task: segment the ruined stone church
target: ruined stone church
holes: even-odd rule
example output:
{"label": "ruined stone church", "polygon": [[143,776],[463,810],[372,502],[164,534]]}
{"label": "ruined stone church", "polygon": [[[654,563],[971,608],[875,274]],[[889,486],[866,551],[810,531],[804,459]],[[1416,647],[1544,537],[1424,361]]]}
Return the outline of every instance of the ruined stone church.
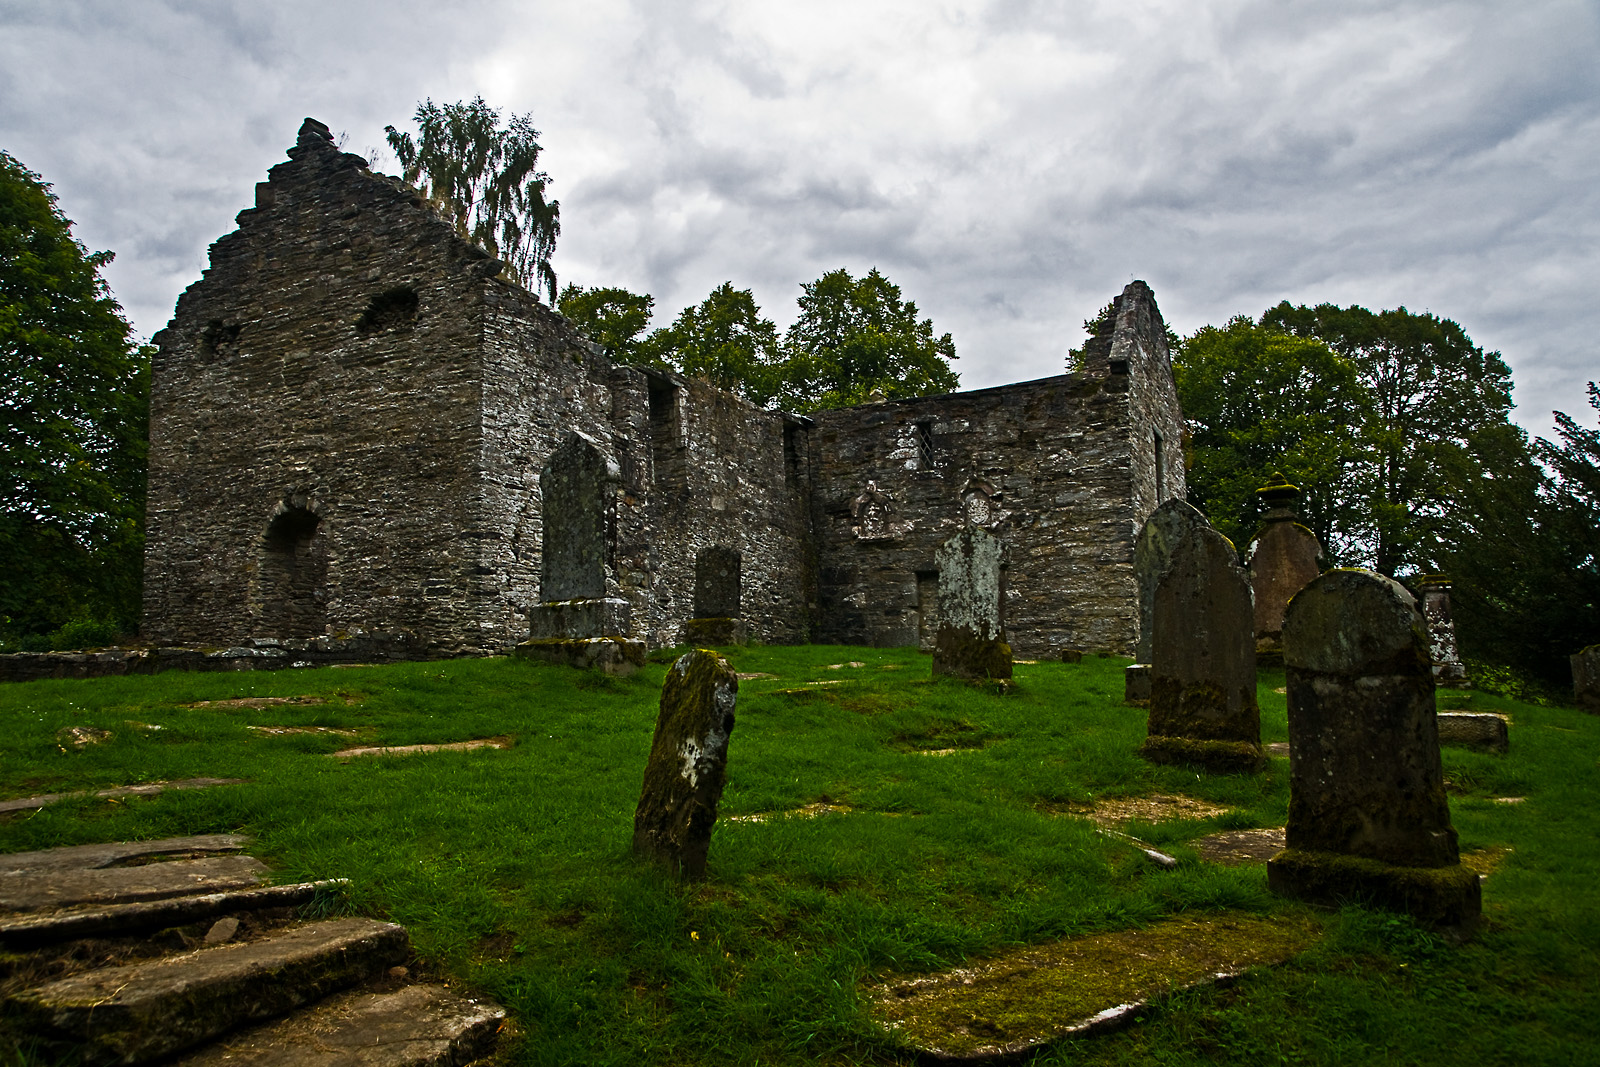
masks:
{"label": "ruined stone church", "polygon": [[1115,330],[1092,340],[1076,372],[1008,386],[800,415],[760,410],[697,379],[615,363],[531,293],[498,277],[502,264],[456,234],[408,185],[337,149],[323,125],[307,119],[286,162],[273,167],[233,231],[212,245],[209,270],[180,297],[171,323],[154,338],[144,628],[148,639],[178,645],[238,645],[253,639],[372,633],[405,635],[428,656],[499,653],[528,636],[530,612],[541,603],[541,467],[577,431],[604,454],[604,595],[627,601],[630,635],[654,646],[677,644],[694,613],[696,560],[737,559],[736,614],[750,640],[930,646],[936,626],[938,547],[969,523],[1005,542],[1004,628],[1018,656],[1036,658],[1071,648],[1132,653],[1140,618],[1132,566],[1136,534],[1157,503],[1185,493],[1179,410],[1163,322],[1149,287],[1134,281],[1114,300]]}

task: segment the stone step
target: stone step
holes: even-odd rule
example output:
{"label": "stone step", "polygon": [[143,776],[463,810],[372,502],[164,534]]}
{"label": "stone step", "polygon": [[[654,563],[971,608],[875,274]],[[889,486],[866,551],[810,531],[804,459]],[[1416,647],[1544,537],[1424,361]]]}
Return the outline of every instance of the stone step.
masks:
{"label": "stone step", "polygon": [[98,903],[120,903],[167,898],[261,885],[268,870],[262,862],[250,856],[222,856],[197,859],[167,861],[140,866],[91,869],[50,869],[20,870],[0,874],[0,912],[22,912]]}
{"label": "stone step", "polygon": [[62,847],[48,850],[0,855],[0,875],[22,871],[99,869],[127,864],[131,861],[191,857],[208,853],[233,853],[241,851],[251,840],[248,836],[233,834],[210,834],[136,842],[119,842]]}
{"label": "stone step", "polygon": [[25,949],[86,937],[121,936],[189,924],[228,915],[273,908],[296,907],[312,901],[319,892],[334,890],[349,883],[345,878],[294,884],[249,888],[148,901],[81,906],[0,916],[0,945],[10,949]]}
{"label": "stone step", "polygon": [[414,985],[389,993],[343,993],[293,1015],[224,1038],[213,1045],[177,1061],[176,1067],[445,1067],[469,1063],[492,1051],[506,1012],[494,1003],[464,998],[439,985]]}
{"label": "stone step", "polygon": [[410,947],[402,926],[361,918],[343,918],[294,927],[253,942],[206,948],[180,955],[82,973],[11,995],[9,1005],[38,1032],[90,1047],[94,1055],[127,1065],[147,1063],[195,1046],[241,1024],[271,1018],[355,984],[405,958]]}

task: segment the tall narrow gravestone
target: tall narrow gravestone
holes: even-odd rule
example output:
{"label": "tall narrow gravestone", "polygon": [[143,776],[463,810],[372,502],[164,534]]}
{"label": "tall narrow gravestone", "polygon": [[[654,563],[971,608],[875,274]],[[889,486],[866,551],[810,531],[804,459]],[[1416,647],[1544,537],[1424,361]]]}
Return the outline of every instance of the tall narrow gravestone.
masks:
{"label": "tall narrow gravestone", "polygon": [[1125,702],[1135,706],[1147,706],[1151,694],[1151,666],[1154,635],[1154,605],[1156,590],[1160,580],[1170,567],[1174,544],[1197,529],[1209,527],[1205,516],[1182,499],[1173,498],[1158,506],[1142,526],[1135,548],[1134,570],[1137,587],[1140,617],[1134,664],[1125,669]]}
{"label": "tall narrow gravestone", "polygon": [[1261,747],[1250,587],[1231,542],[1202,521],[1200,526],[1187,521],[1170,542],[1170,562],[1156,585],[1152,606],[1151,689],[1148,734],[1140,753],[1152,762],[1196,764],[1223,773],[1253,772],[1266,765]]}
{"label": "tall narrow gravestone", "polygon": [[516,647],[516,655],[584,667],[596,666],[608,673],[627,674],[644,664],[644,643],[630,638],[630,604],[624,599],[606,596],[607,551],[620,471],[588,436],[574,432],[553,452],[541,472],[543,532],[540,603],[530,611],[531,638]]}
{"label": "tall narrow gravestone", "polygon": [[694,650],[679,658],[669,670],[662,689],[658,719],[634,822],[633,850],[638,855],[663,864],[687,880],[704,876],[709,846],[726,777],[727,748],[734,724],[738,684],[736,675],[724,658],[709,650]]}
{"label": "tall narrow gravestone", "polygon": [[1442,575],[1430,575],[1422,578],[1418,585],[1422,611],[1429,637],[1429,652],[1436,681],[1447,685],[1461,685],[1467,681],[1467,670],[1458,653],[1450,601],[1451,581]]}
{"label": "tall narrow gravestone", "polygon": [[1291,600],[1283,630],[1287,680],[1291,794],[1285,849],[1268,863],[1269,884],[1277,892],[1312,900],[1369,899],[1437,925],[1457,926],[1473,922],[1482,907],[1478,876],[1460,865],[1457,841],[1445,795],[1434,704],[1434,683],[1424,622],[1410,594],[1396,582],[1370,571],[1343,569],[1321,575]]}
{"label": "tall narrow gravestone", "polygon": [[979,527],[969,526],[943,544],[935,555],[938,571],[938,609],[940,623],[936,634],[932,673],[972,679],[1010,679],[1013,675],[1013,652],[1004,637],[1002,574],[1005,544]]}
{"label": "tall narrow gravestone", "polygon": [[684,642],[694,645],[729,645],[743,643],[744,633],[741,621],[741,577],[742,557],[739,550],[724,546],[712,546],[701,549],[695,557],[694,617],[687,621],[684,628]]}
{"label": "tall narrow gravestone", "polygon": [[1569,658],[1573,678],[1576,701],[1580,709],[1592,714],[1600,714],[1600,644],[1589,646]]}
{"label": "tall narrow gravestone", "polygon": [[1320,573],[1321,546],[1315,534],[1296,520],[1300,490],[1276,472],[1272,483],[1257,490],[1257,497],[1265,507],[1262,526],[1247,552],[1247,560],[1254,600],[1254,628],[1258,663],[1281,664],[1282,655],[1281,636],[1284,615],[1290,598]]}

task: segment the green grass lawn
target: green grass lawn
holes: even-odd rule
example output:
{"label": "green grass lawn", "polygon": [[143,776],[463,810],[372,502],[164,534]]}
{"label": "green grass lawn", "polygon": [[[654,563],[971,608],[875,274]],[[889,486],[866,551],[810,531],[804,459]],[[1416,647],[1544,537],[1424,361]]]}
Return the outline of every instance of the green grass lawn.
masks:
{"label": "green grass lawn", "polygon": [[[505,1062],[536,1064],[909,1063],[867,1020],[859,986],[883,974],[938,969],[1013,946],[1222,909],[1318,918],[1325,936],[1303,956],[1229,987],[1176,994],[1120,1035],[1065,1042],[1037,1056],[1041,1063],[1567,1064],[1600,1060],[1600,718],[1473,693],[1469,707],[1513,716],[1510,756],[1444,751],[1454,820],[1464,849],[1508,850],[1484,889],[1486,926],[1469,945],[1453,946],[1399,917],[1354,907],[1317,914],[1268,894],[1262,865],[1224,869],[1199,862],[1191,840],[1217,830],[1281,825],[1287,808],[1287,760],[1257,777],[1207,777],[1138,760],[1145,714],[1121,705],[1123,659],[1021,665],[1009,694],[929,677],[929,660],[913,651],[818,646],[730,650],[736,671],[777,676],[742,681],[726,789],[705,883],[682,887],[631,858],[632,815],[652,734],[665,656],[625,681],[503,658],[272,673],[190,674],[0,685],[0,798],[202,776],[247,778],[247,784],[129,799],[78,798],[0,820],[0,851],[205,832],[245,831],[282,881],[350,877],[348,908],[408,925],[425,975],[450,978],[499,999],[520,1025]],[[1161,792],[1203,798],[1231,809],[1217,818],[1124,827],[1183,862],[1167,871],[1078,815],[1097,798]],[[340,762],[325,755],[353,744],[403,745],[506,735],[512,748]],[[1264,740],[1286,740],[1282,671],[1261,673]],[[328,697],[326,705],[185,709],[195,701],[269,695]],[[359,735],[261,735],[247,725],[315,725],[359,730]],[[76,725],[112,731],[111,740],[77,749],[57,734]],[[838,810],[817,818],[778,815],[821,801]]]}

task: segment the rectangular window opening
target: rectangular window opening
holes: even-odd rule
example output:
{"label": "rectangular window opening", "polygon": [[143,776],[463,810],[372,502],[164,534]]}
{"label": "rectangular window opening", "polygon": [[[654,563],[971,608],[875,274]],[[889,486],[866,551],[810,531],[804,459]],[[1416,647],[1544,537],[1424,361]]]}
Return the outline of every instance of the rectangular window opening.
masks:
{"label": "rectangular window opening", "polygon": [[924,470],[934,470],[936,465],[936,456],[934,447],[933,428],[933,421],[918,421],[913,424],[915,441],[917,446],[917,469]]}

